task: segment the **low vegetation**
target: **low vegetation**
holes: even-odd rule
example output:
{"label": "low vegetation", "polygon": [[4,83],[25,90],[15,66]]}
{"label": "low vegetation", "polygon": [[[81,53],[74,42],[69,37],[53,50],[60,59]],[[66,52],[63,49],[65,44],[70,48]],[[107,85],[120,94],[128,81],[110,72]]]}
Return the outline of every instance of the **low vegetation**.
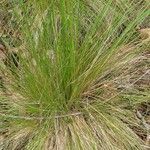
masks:
{"label": "low vegetation", "polygon": [[[47,1],[40,0],[36,1],[17,1],[11,2],[11,19],[10,24],[14,30],[11,37],[4,36],[7,31],[3,32],[1,40],[1,64],[0,117],[1,122],[0,139],[1,144],[0,150],[94,150],[143,150],[149,147],[149,125],[147,119],[142,116],[150,101],[148,78],[149,74],[149,33],[141,29],[150,14],[148,1],[143,1],[123,0],[119,1],[107,0],[67,0],[59,1],[55,0]],[[140,67],[143,71],[144,66],[146,71],[141,73]],[[6,7],[6,1],[3,1],[4,7]],[[139,107],[144,109],[141,112]]]}

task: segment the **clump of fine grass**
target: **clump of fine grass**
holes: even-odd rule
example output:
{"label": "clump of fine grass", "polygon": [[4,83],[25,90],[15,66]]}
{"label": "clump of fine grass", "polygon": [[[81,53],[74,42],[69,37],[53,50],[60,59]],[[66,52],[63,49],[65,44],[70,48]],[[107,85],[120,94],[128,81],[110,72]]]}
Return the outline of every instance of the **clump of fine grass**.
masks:
{"label": "clump of fine grass", "polygon": [[90,150],[95,149],[100,150],[127,150],[132,149],[139,150],[143,149],[143,142],[133,131],[129,126],[138,125],[134,116],[132,110],[128,109],[129,104],[121,102],[120,93],[116,90],[105,93],[104,89],[108,80],[113,80],[115,76],[114,72],[123,69],[125,65],[129,65],[131,61],[140,50],[142,45],[136,27],[150,14],[145,4],[139,6],[141,2],[135,4],[132,0],[129,4],[123,1],[114,3],[112,0],[102,0],[98,1],[84,0],[44,1],[41,0],[32,2],[18,2],[18,4],[14,4],[14,8],[13,12],[16,17],[20,26],[19,30],[22,38],[22,45],[18,52],[19,60],[17,68],[14,63],[1,69],[7,73],[8,82],[6,84],[8,95],[1,96],[2,109],[0,113],[0,117],[4,132],[7,128],[7,136],[1,142],[2,149],[29,149],[42,150],[40,149],[76,150]]}

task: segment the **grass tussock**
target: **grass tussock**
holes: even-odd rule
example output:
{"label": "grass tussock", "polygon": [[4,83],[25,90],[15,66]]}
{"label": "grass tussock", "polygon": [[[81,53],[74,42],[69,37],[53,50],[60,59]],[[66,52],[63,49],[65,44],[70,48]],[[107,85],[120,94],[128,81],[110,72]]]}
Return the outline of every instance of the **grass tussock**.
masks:
{"label": "grass tussock", "polygon": [[115,83],[122,85],[118,82],[118,78],[124,77],[126,70],[130,70],[130,66],[137,60],[137,54],[142,51],[147,44],[141,39],[138,30],[139,25],[150,15],[147,1],[139,1],[135,3],[133,0],[127,1],[123,0],[119,1],[105,0],[72,0],[54,1],[56,0],[47,1],[39,0],[34,2],[29,0],[24,2],[20,1],[14,2],[12,12],[13,16],[16,20],[18,29],[17,30],[21,39],[21,46],[17,50],[17,57],[13,54],[12,58],[8,59],[7,63],[1,65],[1,71],[5,76],[5,83],[1,91],[0,111],[1,127],[1,131],[4,135],[1,139],[1,144],[2,150],[17,150],[21,149],[30,150],[122,150],[144,150],[144,143],[140,137],[134,132],[132,127],[142,128],[132,109],[142,102],[146,102],[149,95],[144,99],[134,97],[130,102],[126,98],[134,95],[127,93],[129,89],[134,89],[133,85],[140,80],[141,76],[136,78],[133,82],[126,85],[126,88],[120,86],[123,90],[118,89]]}

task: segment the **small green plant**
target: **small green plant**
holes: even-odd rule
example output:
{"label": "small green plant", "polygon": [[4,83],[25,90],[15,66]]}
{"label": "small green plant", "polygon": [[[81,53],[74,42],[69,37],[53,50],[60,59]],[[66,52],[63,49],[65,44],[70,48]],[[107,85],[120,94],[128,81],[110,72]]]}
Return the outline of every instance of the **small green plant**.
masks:
{"label": "small green plant", "polygon": [[102,93],[104,96],[105,83],[114,79],[115,75],[110,74],[124,68],[135,56],[142,46],[136,28],[150,13],[145,4],[141,5],[140,1],[136,3],[132,1],[128,2],[124,0],[117,2],[110,0],[64,0],[60,1],[54,0],[49,1],[47,0],[30,1],[20,1],[14,4],[13,15],[18,18],[19,30],[22,41],[22,45],[17,54],[19,57],[18,67],[13,62],[11,65],[1,69],[6,72],[8,81],[6,87],[10,96],[5,95],[1,97],[1,102],[0,106],[3,106],[0,112],[0,118],[5,132],[6,128],[8,136],[4,138],[1,145],[4,150],[14,149],[37,150],[51,150],[49,149],[65,150],[142,150],[143,141],[136,135],[130,127],[130,125],[136,124],[136,120],[134,119],[132,110],[128,109],[128,102],[122,106],[121,103],[120,92],[110,92],[114,95],[106,94],[105,98],[102,98]]}

